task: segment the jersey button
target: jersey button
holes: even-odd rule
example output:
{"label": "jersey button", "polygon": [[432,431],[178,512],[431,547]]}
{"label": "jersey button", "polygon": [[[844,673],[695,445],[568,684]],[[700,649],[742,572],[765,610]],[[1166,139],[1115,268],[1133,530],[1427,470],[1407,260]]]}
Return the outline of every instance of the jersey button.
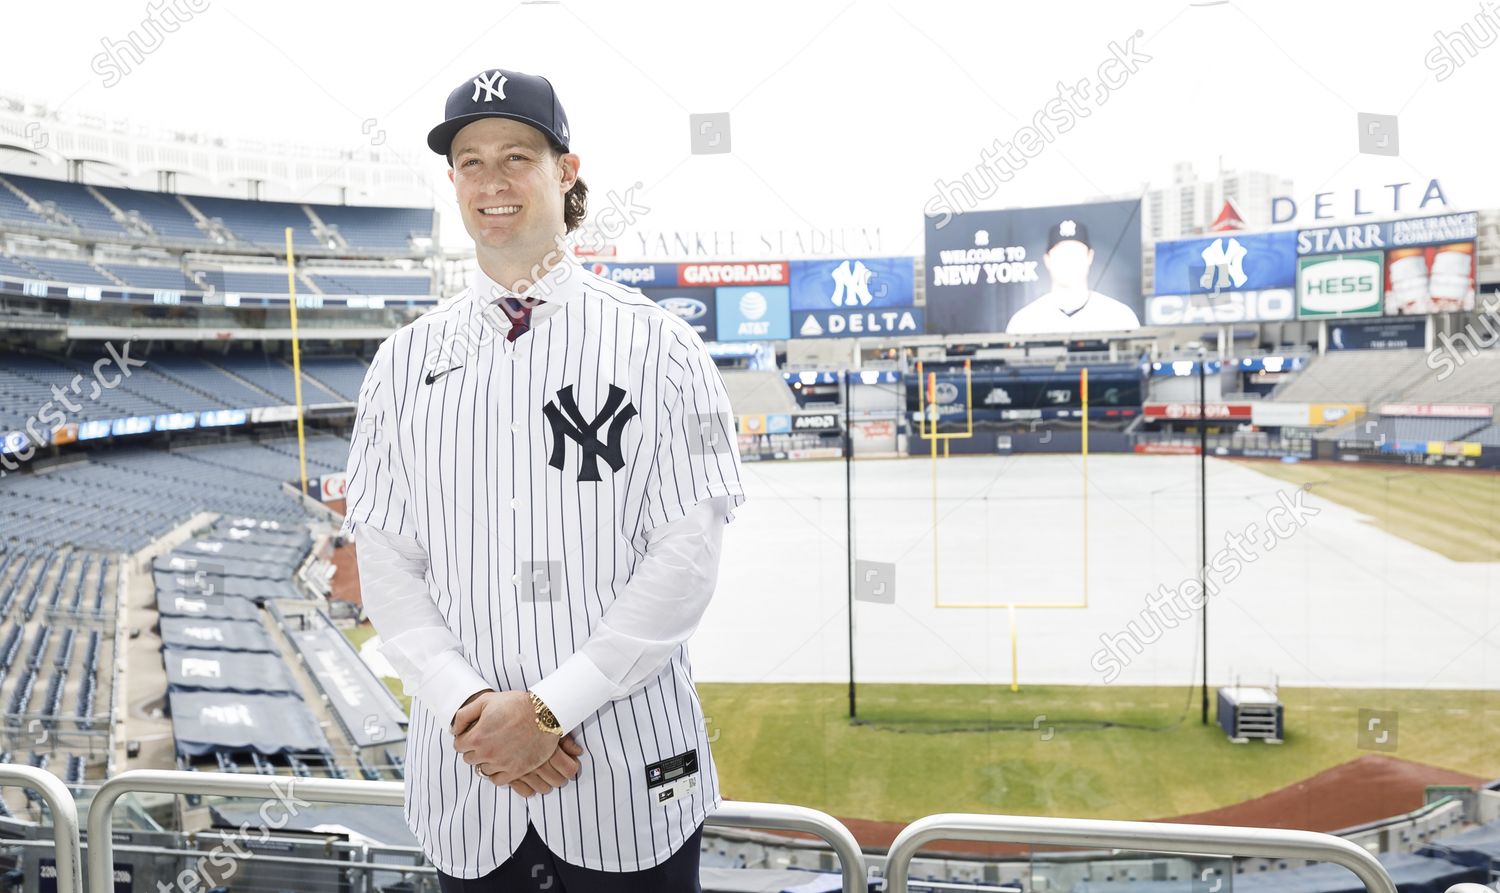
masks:
{"label": "jersey button", "polygon": [[519,354],[513,350],[510,354],[510,360],[513,362],[518,362],[519,358]]}
{"label": "jersey button", "polygon": [[513,422],[511,425],[511,432],[519,432],[521,429],[521,424],[518,422]]}
{"label": "jersey button", "polygon": [[513,574],[511,580],[514,585],[518,585],[520,580],[519,574]]}
{"label": "jersey button", "polygon": [[519,500],[516,498],[512,498],[509,503],[511,510],[516,510],[519,505]]}

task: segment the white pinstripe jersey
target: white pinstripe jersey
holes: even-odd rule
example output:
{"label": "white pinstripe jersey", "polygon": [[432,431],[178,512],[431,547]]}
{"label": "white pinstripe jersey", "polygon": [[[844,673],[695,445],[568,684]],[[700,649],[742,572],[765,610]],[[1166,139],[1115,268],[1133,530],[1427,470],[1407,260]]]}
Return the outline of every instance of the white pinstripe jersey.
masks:
{"label": "white pinstripe jersey", "polygon": [[[556,310],[511,344],[495,326],[472,288],[395,333],[380,346],[364,383],[350,457],[345,532],[362,523],[419,540],[428,553],[427,587],[473,667],[497,690],[525,690],[580,648],[645,555],[645,531],[679,518],[699,500],[728,495],[731,509],[743,500],[738,454],[724,385],[704,345],[688,324],[637,292],[566,261],[545,277]],[[608,702],[573,732],[586,753],[577,779],[531,801],[479,777],[454,750],[447,722],[413,698],[408,742],[405,816],[431,862],[450,876],[475,877],[488,873],[515,852],[530,821],[552,851],[570,863],[609,872],[649,869],[673,854],[719,802],[718,782],[684,645],[654,679],[628,697]],[[700,769],[697,791],[660,806],[647,791],[646,766],[696,749]],[[583,420],[604,419],[594,431],[601,453],[589,459],[572,435],[557,439],[545,405],[569,406],[568,393]],[[561,562],[551,601],[525,597],[525,562]],[[624,391],[612,417],[602,419],[614,387]],[[607,446],[618,426],[619,467]]]}

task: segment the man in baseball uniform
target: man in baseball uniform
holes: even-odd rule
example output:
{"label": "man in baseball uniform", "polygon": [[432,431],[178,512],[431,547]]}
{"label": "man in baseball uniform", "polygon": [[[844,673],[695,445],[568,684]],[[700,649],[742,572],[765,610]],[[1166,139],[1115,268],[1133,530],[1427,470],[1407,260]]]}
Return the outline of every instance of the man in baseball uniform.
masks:
{"label": "man in baseball uniform", "polygon": [[1048,237],[1048,249],[1042,259],[1053,285],[1050,290],[1022,308],[1012,316],[1006,328],[1006,334],[1066,334],[1103,331],[1123,331],[1139,328],[1139,320],[1135,312],[1124,302],[1090,289],[1089,278],[1095,253],[1090,243],[1086,225],[1067,218],[1051,228]]}
{"label": "man in baseball uniform", "polygon": [[469,288],[382,342],[362,386],[349,463],[345,532],[357,542],[364,606],[412,700],[406,764],[405,818],[449,891],[583,891],[697,892],[700,826],[721,798],[685,644],[702,616],[715,586],[723,527],[744,498],[727,393],[710,355],[690,325],[637,292],[587,271],[564,241],[586,213],[586,194],[564,112],[550,82],[540,77],[494,68],[462,83],[447,99],[445,120],[429,133],[428,146],[448,159],[462,220],[475,245],[477,264]]}

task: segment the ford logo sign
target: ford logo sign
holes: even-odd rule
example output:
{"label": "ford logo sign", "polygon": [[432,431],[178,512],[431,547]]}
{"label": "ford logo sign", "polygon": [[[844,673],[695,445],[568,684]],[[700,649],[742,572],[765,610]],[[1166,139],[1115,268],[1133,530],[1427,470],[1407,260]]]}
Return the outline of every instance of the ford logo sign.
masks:
{"label": "ford logo sign", "polygon": [[702,301],[696,299],[683,297],[671,297],[661,300],[660,304],[663,308],[687,321],[693,321],[703,318],[707,312],[707,305]]}

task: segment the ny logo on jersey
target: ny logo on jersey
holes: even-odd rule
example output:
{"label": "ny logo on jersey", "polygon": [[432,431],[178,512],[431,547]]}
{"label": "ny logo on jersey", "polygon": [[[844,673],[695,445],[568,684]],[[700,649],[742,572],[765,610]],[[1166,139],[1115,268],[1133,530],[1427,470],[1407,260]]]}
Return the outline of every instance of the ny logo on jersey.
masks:
{"label": "ny logo on jersey", "polygon": [[[564,468],[564,438],[577,442],[582,449],[578,481],[601,481],[596,461],[602,456],[613,471],[619,471],[624,465],[622,438],[625,426],[638,412],[630,402],[620,406],[626,395],[624,390],[611,383],[605,405],[592,420],[585,420],[575,401],[572,384],[557,391],[557,401],[548,401],[543,410],[552,429],[553,443],[549,465],[560,470]],[[598,431],[605,422],[611,420],[606,442],[598,439]]]}
{"label": "ny logo on jersey", "polygon": [[489,102],[497,98],[502,100],[506,99],[504,87],[508,80],[501,71],[497,70],[479,76],[473,79],[474,91],[470,102],[480,101],[480,93],[484,92],[484,102]]}

